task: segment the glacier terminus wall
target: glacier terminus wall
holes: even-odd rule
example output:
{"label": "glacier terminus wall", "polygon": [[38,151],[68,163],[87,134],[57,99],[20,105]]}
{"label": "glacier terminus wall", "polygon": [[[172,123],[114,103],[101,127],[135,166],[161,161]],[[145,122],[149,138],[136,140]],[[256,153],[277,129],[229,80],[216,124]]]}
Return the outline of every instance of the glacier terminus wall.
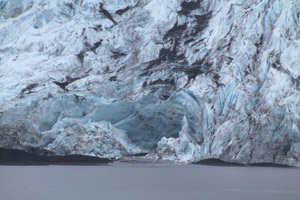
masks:
{"label": "glacier terminus wall", "polygon": [[34,148],[49,151],[59,155],[82,154],[110,158],[114,158],[145,153],[151,158],[184,162],[193,162],[207,158],[217,158],[226,161],[248,164],[263,162],[300,166],[300,0],[132,0],[0,0],[0,147],[4,148],[25,150]]}

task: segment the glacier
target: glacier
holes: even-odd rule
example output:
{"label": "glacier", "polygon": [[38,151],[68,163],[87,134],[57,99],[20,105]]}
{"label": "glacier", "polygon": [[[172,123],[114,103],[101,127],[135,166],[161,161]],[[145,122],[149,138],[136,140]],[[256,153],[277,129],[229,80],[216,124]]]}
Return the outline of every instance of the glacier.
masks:
{"label": "glacier", "polygon": [[51,151],[58,155],[82,154],[110,158],[119,158],[144,153],[150,158],[192,163],[207,158],[217,158],[226,161],[246,164],[261,163],[275,163],[300,167],[300,55],[300,0],[250,0],[246,2],[241,0],[171,0],[167,1],[151,0],[9,0],[0,2],[0,148],[25,150],[35,148]]}

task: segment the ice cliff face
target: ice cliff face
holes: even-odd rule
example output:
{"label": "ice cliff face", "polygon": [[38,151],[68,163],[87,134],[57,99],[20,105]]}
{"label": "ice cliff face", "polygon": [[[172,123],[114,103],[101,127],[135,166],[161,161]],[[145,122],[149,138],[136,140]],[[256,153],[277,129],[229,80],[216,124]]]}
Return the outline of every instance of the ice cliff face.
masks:
{"label": "ice cliff face", "polygon": [[267,162],[300,166],[300,0],[164,0],[102,0],[9,0],[0,2],[0,147],[24,149],[35,147],[52,151],[58,154],[81,154],[105,157],[117,157],[145,153],[154,158],[190,162],[206,158],[219,158],[224,160],[245,163]]}

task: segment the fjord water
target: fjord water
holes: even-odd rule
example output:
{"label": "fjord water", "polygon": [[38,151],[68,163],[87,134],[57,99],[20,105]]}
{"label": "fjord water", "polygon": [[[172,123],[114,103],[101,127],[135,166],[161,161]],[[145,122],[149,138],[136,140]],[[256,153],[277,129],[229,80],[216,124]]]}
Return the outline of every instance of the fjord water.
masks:
{"label": "fjord water", "polygon": [[300,170],[292,168],[239,167],[224,167],[195,165],[153,164],[144,164],[114,163],[109,165],[99,166],[0,166],[0,199],[3,200],[152,200],[156,199],[165,200],[237,200],[300,200]]}

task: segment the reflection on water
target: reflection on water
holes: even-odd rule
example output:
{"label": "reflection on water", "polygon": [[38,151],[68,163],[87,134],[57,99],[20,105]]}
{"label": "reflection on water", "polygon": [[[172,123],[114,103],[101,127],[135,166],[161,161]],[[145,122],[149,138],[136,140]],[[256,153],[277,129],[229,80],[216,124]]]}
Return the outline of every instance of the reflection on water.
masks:
{"label": "reflection on water", "polygon": [[273,168],[253,167],[220,167],[193,165],[174,165],[168,164],[162,165],[142,164],[114,163],[106,166],[0,166],[0,200],[120,200],[152,200],[156,199],[167,200],[191,200],[195,199],[200,200],[300,200],[300,169]]}

